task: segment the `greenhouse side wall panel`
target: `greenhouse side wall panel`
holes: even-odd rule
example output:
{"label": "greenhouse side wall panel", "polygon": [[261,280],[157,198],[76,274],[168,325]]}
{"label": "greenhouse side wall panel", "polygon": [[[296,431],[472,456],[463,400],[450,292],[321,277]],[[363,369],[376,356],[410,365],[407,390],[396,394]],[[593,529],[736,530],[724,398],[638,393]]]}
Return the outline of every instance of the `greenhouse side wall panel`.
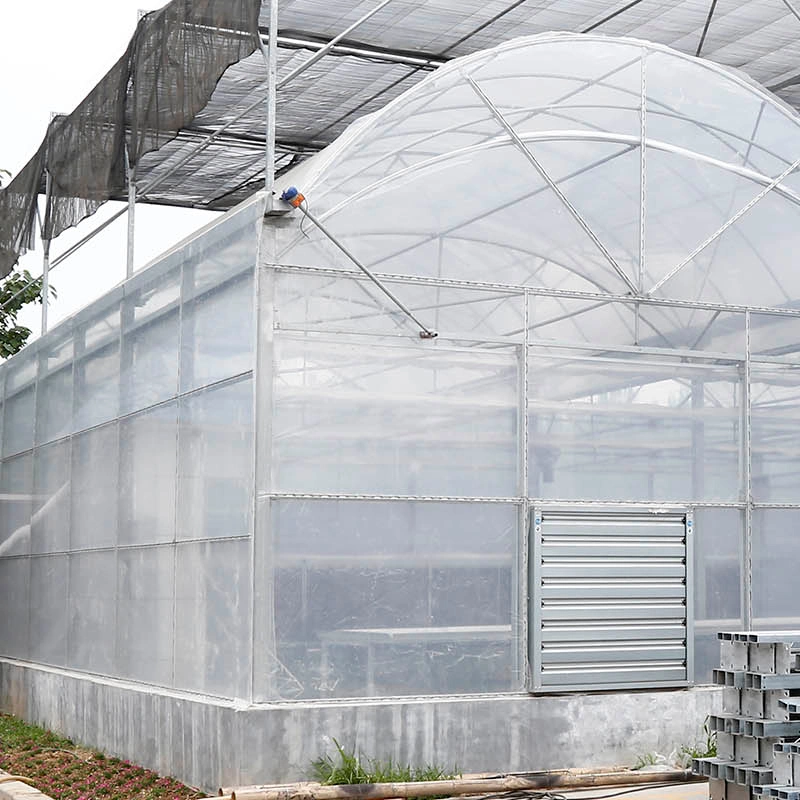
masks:
{"label": "greenhouse side wall panel", "polygon": [[21,352],[3,368],[3,459],[0,468],[0,570],[3,592],[0,652],[5,656],[112,677],[230,697],[247,697],[250,683],[251,547],[253,532],[253,450],[254,277],[262,205],[257,200],[220,220]]}

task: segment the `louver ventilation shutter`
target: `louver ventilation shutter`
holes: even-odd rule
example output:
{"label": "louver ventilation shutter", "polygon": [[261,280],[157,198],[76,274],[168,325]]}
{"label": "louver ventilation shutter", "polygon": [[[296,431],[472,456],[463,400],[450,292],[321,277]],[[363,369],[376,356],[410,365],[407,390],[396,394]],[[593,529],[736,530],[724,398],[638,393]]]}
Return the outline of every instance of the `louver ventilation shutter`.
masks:
{"label": "louver ventilation shutter", "polygon": [[531,586],[533,590],[531,639],[534,688],[542,690],[597,689],[686,685],[692,640],[686,623],[691,617],[687,587],[691,562],[692,518],[685,513],[617,512],[593,512],[535,509],[532,528]]}

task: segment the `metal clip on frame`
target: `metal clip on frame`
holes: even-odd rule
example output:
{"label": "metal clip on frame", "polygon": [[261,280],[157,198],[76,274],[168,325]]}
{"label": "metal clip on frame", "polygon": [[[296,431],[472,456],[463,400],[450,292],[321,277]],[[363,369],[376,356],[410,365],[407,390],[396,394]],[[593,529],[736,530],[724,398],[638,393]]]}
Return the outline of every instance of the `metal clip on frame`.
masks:
{"label": "metal clip on frame", "polygon": [[354,264],[410,319],[420,328],[419,336],[423,339],[434,339],[438,337],[438,332],[425,326],[404,303],[387,288],[376,275],[357,259],[307,208],[304,204],[306,197],[293,186],[286,189],[281,195],[281,200],[293,208],[298,209]]}

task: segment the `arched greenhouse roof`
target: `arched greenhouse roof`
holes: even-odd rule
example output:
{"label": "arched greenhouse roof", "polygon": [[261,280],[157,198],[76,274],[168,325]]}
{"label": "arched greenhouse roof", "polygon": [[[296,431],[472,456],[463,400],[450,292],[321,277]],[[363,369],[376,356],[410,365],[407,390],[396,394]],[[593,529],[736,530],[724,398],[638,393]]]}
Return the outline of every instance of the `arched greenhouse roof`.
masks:
{"label": "arched greenhouse roof", "polygon": [[[311,211],[370,268],[380,273],[633,298],[770,308],[794,308],[800,298],[800,278],[794,255],[800,248],[800,176],[792,168],[800,157],[800,118],[774,96],[734,71],[643,41],[574,34],[547,34],[523,38],[449,63],[377,113],[357,123],[331,147],[280,180],[279,189],[294,182],[306,194]],[[354,268],[316,229],[293,230],[278,257],[280,264]]]}

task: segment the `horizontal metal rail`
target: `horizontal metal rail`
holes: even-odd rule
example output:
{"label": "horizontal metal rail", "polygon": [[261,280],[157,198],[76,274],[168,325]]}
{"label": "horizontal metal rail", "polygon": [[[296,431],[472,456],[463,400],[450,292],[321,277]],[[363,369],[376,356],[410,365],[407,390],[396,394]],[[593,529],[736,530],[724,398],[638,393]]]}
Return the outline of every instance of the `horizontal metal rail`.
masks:
{"label": "horizontal metal rail", "polygon": [[[450,59],[427,54],[415,55],[361,43],[353,44],[337,44],[330,50],[333,54],[351,56],[366,59],[411,66],[423,69],[427,68],[434,69],[447,63]],[[321,50],[327,43],[315,41],[300,34],[295,36],[287,35],[278,35],[278,46],[289,49]],[[262,39],[266,41],[266,36],[262,34]]]}
{"label": "horizontal metal rail", "polygon": [[[628,294],[621,294],[527,286],[519,284],[505,284],[486,281],[475,281],[434,277],[415,276],[384,272],[374,271],[375,275],[381,279],[394,282],[457,288],[479,289],[499,293],[550,297],[590,301],[599,300],[634,305],[675,308],[742,313],[749,311],[764,315],[788,317],[800,317],[800,307],[794,308],[744,305],[685,300],[677,298],[635,297]],[[336,277],[354,277],[351,271],[318,266],[274,265],[275,270],[286,272],[295,272]]]}

